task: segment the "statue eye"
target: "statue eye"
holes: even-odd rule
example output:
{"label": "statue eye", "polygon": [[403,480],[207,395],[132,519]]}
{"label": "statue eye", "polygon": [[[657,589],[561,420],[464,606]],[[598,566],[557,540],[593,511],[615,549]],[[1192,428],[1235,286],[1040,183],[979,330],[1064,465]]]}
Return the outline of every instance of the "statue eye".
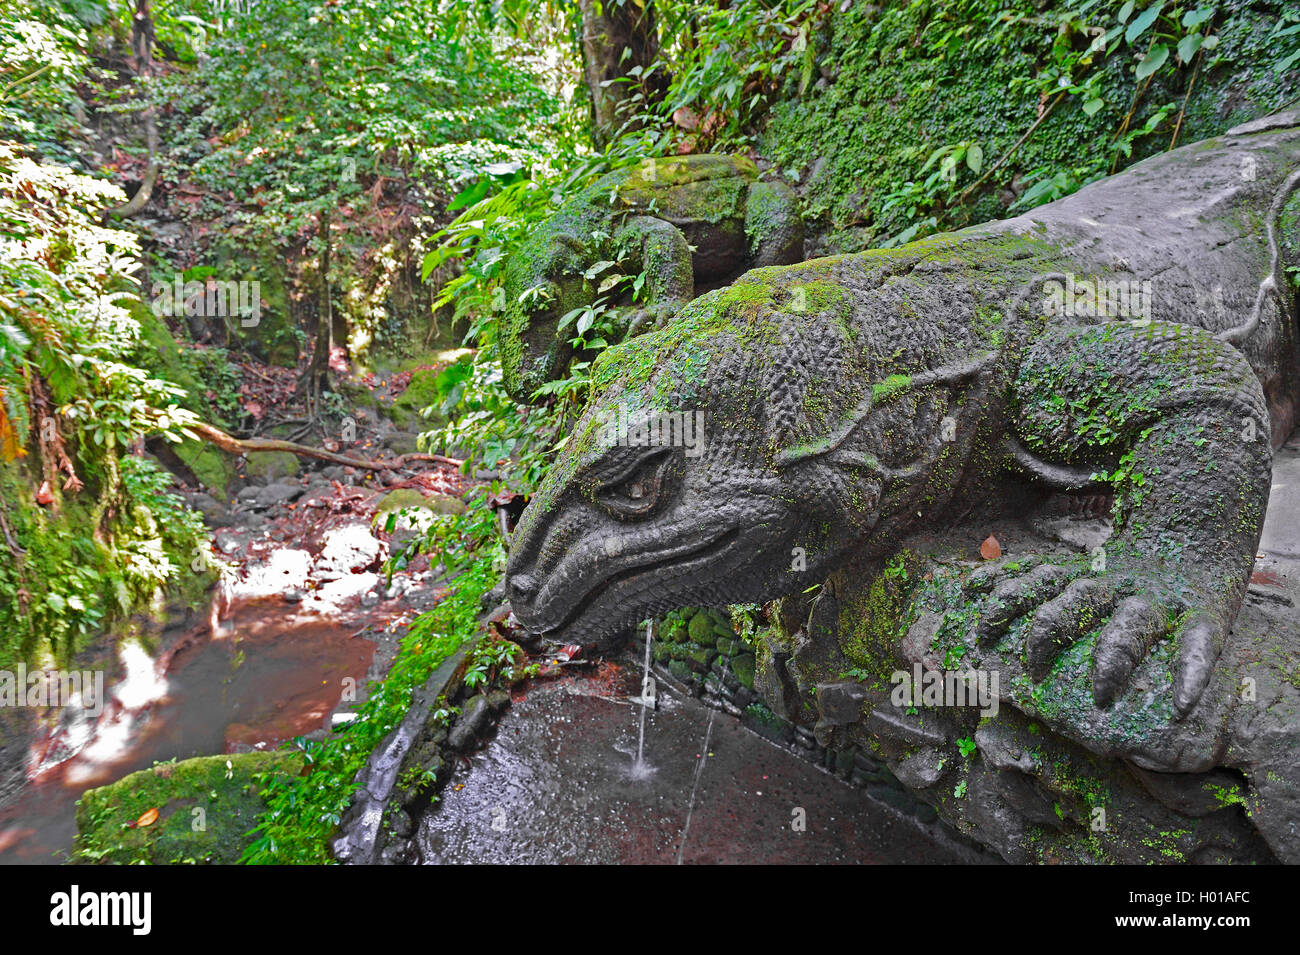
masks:
{"label": "statue eye", "polygon": [[597,500],[616,518],[639,518],[650,514],[662,500],[666,499],[671,479],[672,465],[676,457],[666,448],[656,454],[640,460],[627,472],[601,486],[596,493]]}

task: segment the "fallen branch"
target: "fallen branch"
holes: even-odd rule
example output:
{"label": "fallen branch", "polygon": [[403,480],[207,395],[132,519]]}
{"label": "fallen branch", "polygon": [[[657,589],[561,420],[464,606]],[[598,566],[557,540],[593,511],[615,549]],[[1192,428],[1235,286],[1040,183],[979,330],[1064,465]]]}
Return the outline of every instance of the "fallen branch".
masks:
{"label": "fallen branch", "polygon": [[463,461],[437,454],[413,453],[386,460],[374,460],[349,456],[284,440],[256,438],[238,439],[211,425],[200,422],[188,426],[188,430],[229,454],[245,454],[263,452],[287,452],[303,457],[322,460],[341,465],[371,470],[391,470],[402,467],[412,461],[426,461],[458,467],[463,466]]}

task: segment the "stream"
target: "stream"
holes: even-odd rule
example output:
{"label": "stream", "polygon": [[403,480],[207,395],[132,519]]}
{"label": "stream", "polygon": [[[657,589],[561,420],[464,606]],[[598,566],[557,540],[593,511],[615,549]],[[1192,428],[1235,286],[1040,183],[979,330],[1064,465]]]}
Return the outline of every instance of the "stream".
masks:
{"label": "stream", "polygon": [[348,629],[314,615],[299,615],[281,601],[262,600],[236,607],[215,638],[209,628],[200,640],[179,647],[161,677],[154,672],[155,662],[137,648],[127,654],[129,678],[117,686],[92,739],[73,755],[33,774],[16,802],[0,814],[0,864],[63,861],[74,842],[76,802],[82,792],[162,761],[269,746],[322,729],[338,702],[345,676],[361,683],[371,663],[378,644],[363,638],[352,639]]}
{"label": "stream", "polygon": [[[26,784],[0,812],[0,864],[64,862],[74,844],[76,803],[83,792],[162,761],[270,748],[299,736],[323,736],[336,710],[352,710],[362,701],[366,684],[388,670],[406,624],[446,593],[423,557],[385,583],[378,571],[394,540],[370,524],[387,489],[341,483],[314,472],[269,483],[219,512],[213,547],[231,572],[214,590],[208,613],[163,622],[154,639],[123,641],[117,648],[117,681],[107,689],[103,711],[94,719],[75,711],[47,711],[28,746]],[[433,470],[398,485],[445,493],[459,490],[458,474]]]}

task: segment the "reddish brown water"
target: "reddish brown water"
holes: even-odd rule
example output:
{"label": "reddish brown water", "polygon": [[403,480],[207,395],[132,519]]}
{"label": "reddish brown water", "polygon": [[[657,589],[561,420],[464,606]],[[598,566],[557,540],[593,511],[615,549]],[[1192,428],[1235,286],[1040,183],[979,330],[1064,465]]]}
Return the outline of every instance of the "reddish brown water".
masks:
{"label": "reddish brown water", "polygon": [[214,635],[208,631],[166,656],[165,694],[135,711],[109,703],[96,728],[99,741],[32,780],[16,802],[0,815],[0,863],[63,862],[75,836],[75,803],[83,792],[164,760],[233,751],[237,744],[275,744],[323,727],[350,685],[360,689],[377,644],[351,635],[353,630],[317,617],[297,616],[297,607],[277,599],[239,605]]}

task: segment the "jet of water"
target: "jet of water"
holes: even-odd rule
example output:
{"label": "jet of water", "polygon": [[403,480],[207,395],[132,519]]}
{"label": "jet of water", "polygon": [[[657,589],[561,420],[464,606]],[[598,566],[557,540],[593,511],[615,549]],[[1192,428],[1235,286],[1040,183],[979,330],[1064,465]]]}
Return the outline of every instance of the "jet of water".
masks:
{"label": "jet of water", "polygon": [[646,625],[644,669],[640,700],[641,706],[639,735],[636,759],[632,768],[633,778],[643,778],[649,774],[651,768],[644,762],[644,745],[647,710],[654,706],[656,701],[656,683],[651,673],[651,654],[653,638],[653,621],[647,620]]}

